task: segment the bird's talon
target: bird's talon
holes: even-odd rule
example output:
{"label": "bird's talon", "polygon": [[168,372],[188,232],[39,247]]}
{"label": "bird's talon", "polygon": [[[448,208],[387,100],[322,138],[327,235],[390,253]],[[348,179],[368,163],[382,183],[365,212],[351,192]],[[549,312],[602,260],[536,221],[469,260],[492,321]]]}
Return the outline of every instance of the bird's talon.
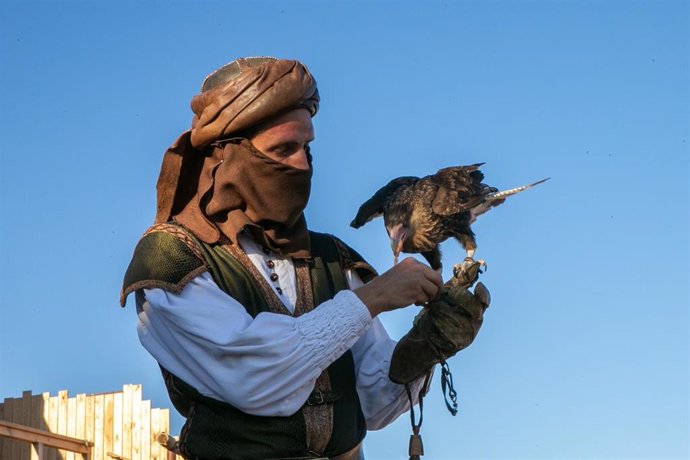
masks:
{"label": "bird's talon", "polygon": [[469,287],[477,281],[479,274],[483,273],[480,267],[487,266],[484,260],[475,260],[468,256],[460,263],[453,265],[453,271],[454,283],[459,286]]}

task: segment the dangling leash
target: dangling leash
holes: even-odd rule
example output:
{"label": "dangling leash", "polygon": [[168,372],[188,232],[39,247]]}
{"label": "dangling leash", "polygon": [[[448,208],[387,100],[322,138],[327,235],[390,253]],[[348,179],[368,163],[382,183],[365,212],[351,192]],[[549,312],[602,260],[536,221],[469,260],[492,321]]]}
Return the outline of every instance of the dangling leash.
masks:
{"label": "dangling leash", "polygon": [[[457,393],[454,388],[453,379],[450,369],[446,361],[444,359],[441,363],[442,370],[441,383],[442,390],[447,408],[451,415],[455,416],[458,412]],[[451,402],[448,401],[449,397]]]}
{"label": "dangling leash", "polygon": [[[412,434],[410,437],[409,448],[408,447],[409,460],[419,460],[424,453],[423,444],[420,431],[423,420],[423,399],[431,377],[431,370],[426,374],[424,382],[418,396],[419,406],[419,421],[416,422],[412,393],[409,382],[404,385],[410,404],[410,411]],[[455,416],[458,412],[457,405],[457,393],[454,388],[453,379],[450,369],[446,361],[444,359],[441,363],[442,372],[441,381],[441,385],[446,405],[451,415]]]}

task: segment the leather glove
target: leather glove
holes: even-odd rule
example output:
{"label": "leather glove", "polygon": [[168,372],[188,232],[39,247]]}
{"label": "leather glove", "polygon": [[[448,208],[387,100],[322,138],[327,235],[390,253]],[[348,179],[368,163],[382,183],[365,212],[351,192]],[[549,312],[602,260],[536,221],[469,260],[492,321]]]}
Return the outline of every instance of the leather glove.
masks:
{"label": "leather glove", "polygon": [[468,289],[478,278],[480,263],[467,258],[462,264],[455,266],[453,278],[446,282],[439,298],[428,303],[415,319],[412,328],[398,343],[393,353],[388,377],[395,383],[406,384],[420,377],[434,365],[447,359],[471,344],[477,335],[483,321],[483,314],[490,302],[489,290],[479,281],[472,292]]}

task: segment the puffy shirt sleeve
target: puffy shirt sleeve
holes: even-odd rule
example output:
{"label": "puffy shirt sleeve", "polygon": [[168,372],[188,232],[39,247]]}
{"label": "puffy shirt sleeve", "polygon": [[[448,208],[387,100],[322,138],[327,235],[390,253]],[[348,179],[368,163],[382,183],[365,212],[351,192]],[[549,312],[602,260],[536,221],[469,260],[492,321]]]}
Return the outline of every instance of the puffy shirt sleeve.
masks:
{"label": "puffy shirt sleeve", "polygon": [[240,303],[223,292],[214,282],[207,272],[190,281],[178,295],[162,289],[143,289],[144,296],[137,296],[138,332],[141,343],[162,366],[206,396],[227,402],[247,413],[263,416],[288,416],[297,411],[305,402],[312,390],[316,379],[324,369],[355,344],[370,326],[372,319],[367,308],[352,291],[342,291],[315,310],[297,317],[266,312],[252,318]]}

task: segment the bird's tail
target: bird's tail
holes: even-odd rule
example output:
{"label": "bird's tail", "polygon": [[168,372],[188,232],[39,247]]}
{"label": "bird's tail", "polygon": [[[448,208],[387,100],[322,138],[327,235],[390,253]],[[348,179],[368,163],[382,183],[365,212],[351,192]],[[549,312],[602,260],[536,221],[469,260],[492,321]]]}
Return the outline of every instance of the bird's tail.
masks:
{"label": "bird's tail", "polygon": [[505,199],[509,196],[514,195],[532,187],[542,183],[550,179],[551,178],[546,178],[539,181],[535,182],[531,184],[525,185],[511,189],[500,191],[494,192],[486,195],[486,199],[492,201]]}

